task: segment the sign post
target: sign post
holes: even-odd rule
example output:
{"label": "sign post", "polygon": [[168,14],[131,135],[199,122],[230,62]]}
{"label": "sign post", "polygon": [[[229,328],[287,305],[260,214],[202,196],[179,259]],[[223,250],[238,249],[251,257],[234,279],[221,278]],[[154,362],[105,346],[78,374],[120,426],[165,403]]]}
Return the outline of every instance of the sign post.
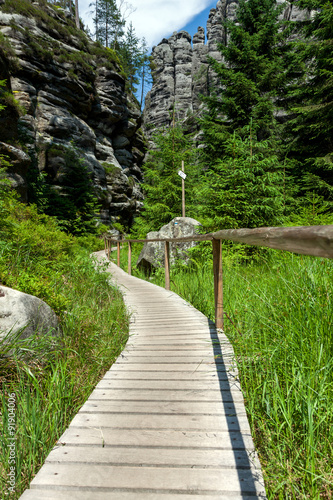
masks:
{"label": "sign post", "polygon": [[182,161],[182,170],[180,170],[179,169],[178,174],[182,179],[182,217],[185,217],[185,183],[186,175],[184,172],[184,161]]}

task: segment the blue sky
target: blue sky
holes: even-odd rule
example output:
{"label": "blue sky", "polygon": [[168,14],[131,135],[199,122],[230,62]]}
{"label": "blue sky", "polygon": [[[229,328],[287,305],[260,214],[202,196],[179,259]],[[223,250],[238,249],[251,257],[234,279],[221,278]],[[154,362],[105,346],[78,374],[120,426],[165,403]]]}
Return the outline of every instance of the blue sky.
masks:
{"label": "blue sky", "polygon": [[[193,36],[199,26],[206,28],[206,24],[210,9],[216,7],[217,0],[127,0],[135,9],[128,19],[132,21],[136,33],[140,38],[145,37],[149,46],[157,45],[164,38],[168,38],[175,31],[186,30]],[[88,6],[93,0],[79,0],[79,5],[80,15],[84,22],[93,30],[91,10]]]}
{"label": "blue sky", "polygon": [[[193,36],[197,31],[198,27],[201,26],[205,29],[205,33],[206,31],[206,25],[209,15],[209,13],[211,9],[216,7],[217,1],[218,0],[211,2],[208,7],[204,9],[201,13],[197,15],[189,22],[184,26],[180,29],[187,31],[193,38]],[[172,34],[170,32],[169,36]],[[179,31],[181,30],[176,30]]]}

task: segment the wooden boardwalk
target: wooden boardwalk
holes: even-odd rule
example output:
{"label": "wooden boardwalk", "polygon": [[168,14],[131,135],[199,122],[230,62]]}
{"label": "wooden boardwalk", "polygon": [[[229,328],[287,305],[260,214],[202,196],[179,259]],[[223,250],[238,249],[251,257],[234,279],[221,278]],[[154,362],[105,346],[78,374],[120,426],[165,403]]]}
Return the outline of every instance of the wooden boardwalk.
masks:
{"label": "wooden boardwalk", "polygon": [[[174,293],[128,275],[112,263],[109,268],[124,294],[125,302],[132,313],[129,340],[125,349],[83,406],[47,458],[46,462],[22,496],[22,500],[226,500],[266,498],[260,466],[254,447],[233,360],[233,350],[225,335],[217,332],[213,323]],[[104,252],[98,252],[98,260],[104,259]]]}

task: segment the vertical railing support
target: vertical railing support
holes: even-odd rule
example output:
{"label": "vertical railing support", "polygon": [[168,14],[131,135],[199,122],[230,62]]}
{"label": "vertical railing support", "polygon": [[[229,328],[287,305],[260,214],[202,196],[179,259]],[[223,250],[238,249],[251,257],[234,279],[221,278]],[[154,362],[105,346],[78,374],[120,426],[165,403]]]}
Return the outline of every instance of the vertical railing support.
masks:
{"label": "vertical railing support", "polygon": [[108,238],[107,242],[108,254],[108,260],[110,260],[111,243],[111,242]]}
{"label": "vertical railing support", "polygon": [[131,275],[131,250],[132,250],[131,246],[131,242],[128,242],[128,274]]}
{"label": "vertical railing support", "polygon": [[119,268],[120,266],[120,241],[117,241],[117,264]]}
{"label": "vertical railing support", "polygon": [[[182,217],[185,217],[185,181],[182,177]],[[184,174],[184,161],[182,161],[182,171]]]}
{"label": "vertical railing support", "polygon": [[170,290],[170,246],[169,241],[165,241],[165,288],[166,290]]}
{"label": "vertical railing support", "polygon": [[223,296],[223,280],[222,257],[222,240],[212,239],[213,255],[213,260],[214,282],[214,287],[215,309],[215,320],[216,328],[221,329],[225,328],[224,327]]}

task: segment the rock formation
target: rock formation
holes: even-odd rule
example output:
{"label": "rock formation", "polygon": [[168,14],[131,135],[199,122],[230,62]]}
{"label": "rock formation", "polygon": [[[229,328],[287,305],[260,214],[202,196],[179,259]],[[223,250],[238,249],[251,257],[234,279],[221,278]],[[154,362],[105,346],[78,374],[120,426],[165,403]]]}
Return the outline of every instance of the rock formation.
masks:
{"label": "rock formation", "polygon": [[91,41],[83,31],[78,31],[69,12],[47,4],[41,0],[32,3],[28,0],[20,0],[20,11],[15,9],[15,0],[7,0],[0,8],[0,80],[7,80],[2,102],[6,107],[0,117],[0,154],[7,154],[13,165],[9,175],[24,201],[29,201],[28,180],[42,173],[56,190],[61,193],[64,158],[68,149],[74,147],[92,177],[97,198],[101,206],[101,218],[104,223],[119,221],[126,224],[131,220],[142,204],[142,195],[139,184],[142,175],[140,167],[144,156],[144,139],[141,129],[141,112],[134,98],[126,93],[124,76],[113,51]]}
{"label": "rock formation", "polygon": [[[204,28],[200,27],[192,40],[190,35],[184,31],[176,32],[168,39],[163,39],[152,51],[153,62],[154,66],[152,90],[147,94],[143,122],[148,135],[157,128],[170,125],[174,119],[182,121],[193,114],[197,114],[201,105],[199,98],[200,94],[209,95],[210,88],[214,88],[214,74],[209,68],[207,58],[211,57],[217,60],[221,60],[221,54],[218,50],[218,43],[227,44],[227,37],[222,24],[225,19],[236,21],[236,11],[238,4],[238,0],[218,0],[216,8],[210,11],[206,32],[207,41]],[[300,11],[291,1],[282,15],[286,19],[297,21],[310,17],[310,12]]]}
{"label": "rock formation", "polygon": [[6,342],[11,337],[24,339],[33,335],[42,336],[48,335],[51,337],[58,337],[61,333],[57,317],[53,310],[47,304],[37,297],[14,290],[1,285],[0,290],[0,343],[7,336]]}
{"label": "rock formation", "polygon": [[[148,239],[177,238],[189,236],[192,236],[198,233],[198,229],[201,227],[201,223],[194,219],[189,217],[175,217],[172,221],[165,225],[158,231],[149,232],[146,237]],[[136,265],[148,273],[150,273],[153,268],[164,267],[164,242],[146,242],[140,254]],[[176,258],[180,258],[187,263],[188,259],[187,251],[198,243],[194,242],[172,243],[170,245],[170,262],[174,263]]]}

